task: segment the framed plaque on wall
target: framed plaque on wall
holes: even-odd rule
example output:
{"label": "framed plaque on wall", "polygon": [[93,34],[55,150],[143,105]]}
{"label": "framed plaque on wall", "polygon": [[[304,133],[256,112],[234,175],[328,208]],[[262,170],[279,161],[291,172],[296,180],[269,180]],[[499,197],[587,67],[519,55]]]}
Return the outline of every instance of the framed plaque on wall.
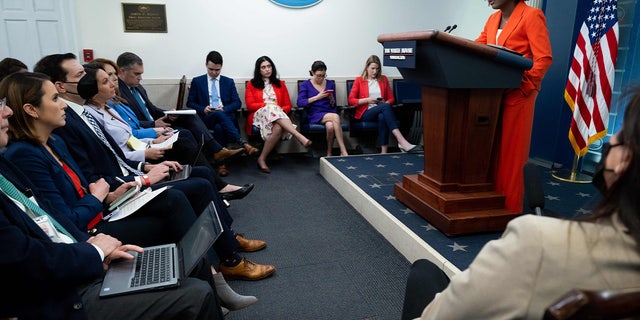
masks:
{"label": "framed plaque on wall", "polygon": [[167,22],[165,5],[163,4],[122,3],[122,7],[124,30],[126,32],[151,33],[167,33]]}

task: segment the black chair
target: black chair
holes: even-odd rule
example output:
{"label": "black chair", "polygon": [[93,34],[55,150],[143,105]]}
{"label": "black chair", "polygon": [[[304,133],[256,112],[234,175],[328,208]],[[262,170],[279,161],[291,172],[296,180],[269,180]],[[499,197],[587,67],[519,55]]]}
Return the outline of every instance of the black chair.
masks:
{"label": "black chair", "polygon": [[184,105],[184,101],[186,89],[186,77],[187,76],[183,75],[179,83],[178,95],[177,100],[176,106],[176,110],[180,110],[183,109]]}
{"label": "black chair", "polygon": [[536,215],[541,216],[543,215],[543,211],[545,204],[545,197],[543,187],[543,185],[538,166],[530,162],[527,162],[524,167],[523,170],[525,193],[525,197],[527,201],[529,209],[534,210]]}
{"label": "black chair", "polygon": [[567,320],[590,319],[606,319],[610,320],[623,319],[636,319],[640,318],[640,288],[627,288],[629,289],[611,290],[601,290],[597,291],[576,289],[570,291],[551,304],[545,311],[543,320]]}
{"label": "black chair", "polygon": [[541,178],[540,167],[528,161],[523,168],[524,184],[524,195],[529,209],[533,211],[533,213],[539,216],[558,217],[562,216],[550,210],[545,208],[545,197],[542,176]]}

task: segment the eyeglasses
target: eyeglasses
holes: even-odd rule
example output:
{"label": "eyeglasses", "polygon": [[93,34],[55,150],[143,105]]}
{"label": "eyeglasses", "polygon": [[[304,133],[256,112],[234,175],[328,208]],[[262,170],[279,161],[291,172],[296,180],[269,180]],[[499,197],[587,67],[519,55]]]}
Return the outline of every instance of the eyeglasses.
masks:
{"label": "eyeglasses", "polygon": [[63,82],[63,84],[77,84],[80,82],[75,81],[77,82]]}
{"label": "eyeglasses", "polygon": [[611,149],[615,147],[621,146],[624,144],[620,143],[614,144],[609,144],[611,143],[607,142],[602,145],[601,153],[601,157],[605,159],[608,155]]}
{"label": "eyeglasses", "polygon": [[316,74],[313,76],[319,79],[322,79],[327,78],[327,74],[322,75],[320,74]]}

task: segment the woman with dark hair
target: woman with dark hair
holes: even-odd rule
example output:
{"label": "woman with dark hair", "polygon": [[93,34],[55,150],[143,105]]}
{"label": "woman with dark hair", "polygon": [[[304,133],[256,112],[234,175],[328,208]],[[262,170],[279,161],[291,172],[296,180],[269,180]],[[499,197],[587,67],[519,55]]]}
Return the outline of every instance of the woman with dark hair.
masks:
{"label": "woman with dark hair", "polygon": [[506,209],[518,213],[522,212],[523,207],[524,189],[523,165],[528,161],[535,104],[542,80],[552,61],[551,49],[545,17],[541,10],[526,5],[523,0],[489,0],[489,5],[494,9],[499,10],[489,17],[480,35],[475,41],[485,44],[491,44],[505,47],[521,54],[525,57],[533,60],[533,67],[525,71],[519,88],[505,90],[502,98],[500,131],[501,139],[497,144],[498,154],[496,180],[496,191],[505,195],[505,201]]}
{"label": "woman with dark hair", "polygon": [[640,87],[636,86],[628,90],[620,101],[626,101],[627,105],[621,130],[613,136],[603,149],[601,161],[592,182],[601,190],[603,197],[590,218],[578,221],[528,215],[511,220],[501,238],[487,243],[467,269],[450,280],[438,267],[426,260],[419,260],[414,263],[408,279],[403,315],[403,319],[414,319],[422,314],[421,319],[541,319],[546,308],[554,301],[572,289],[597,290],[635,288],[640,287],[640,198],[637,193],[640,188]]}
{"label": "woman with dark hair", "polygon": [[247,135],[251,135],[254,126],[260,129],[261,136],[264,141],[264,145],[260,154],[257,160],[257,166],[264,173],[270,173],[270,169],[266,164],[266,158],[276,145],[280,139],[289,139],[293,136],[305,147],[309,147],[313,143],[298,131],[287,115],[291,109],[291,103],[289,94],[284,81],[279,80],[276,67],[272,60],[266,56],[262,56],[256,60],[253,78],[248,82],[245,94],[245,102],[249,113],[246,120],[245,127]]}
{"label": "woman with dark hair", "polygon": [[4,79],[7,76],[15,72],[24,72],[28,71],[28,67],[21,61],[14,58],[7,57],[0,61],[0,80]]}
{"label": "woman with dark hair", "polygon": [[335,88],[335,82],[326,80],[327,74],[326,75],[327,68],[325,62],[317,60],[313,63],[309,72],[312,78],[300,83],[298,92],[297,105],[302,108],[306,108],[308,115],[309,123],[319,123],[324,124],[326,129],[327,149],[327,156],[331,156],[334,139],[337,140],[340,150],[340,155],[344,157],[348,155],[344,142],[342,127],[340,123],[340,117],[336,111],[335,106],[336,97]]}
{"label": "woman with dark hair", "polygon": [[382,65],[378,56],[372,55],[366,59],[366,63],[361,75],[355,79],[348,97],[348,101],[350,105],[356,106],[354,118],[364,121],[378,121],[378,136],[382,154],[388,153],[389,133],[393,134],[398,143],[398,147],[402,152],[417,153],[423,153],[423,149],[421,146],[410,144],[402,134],[398,126],[396,117],[390,105],[394,103],[394,98],[387,77],[381,74],[381,69]]}

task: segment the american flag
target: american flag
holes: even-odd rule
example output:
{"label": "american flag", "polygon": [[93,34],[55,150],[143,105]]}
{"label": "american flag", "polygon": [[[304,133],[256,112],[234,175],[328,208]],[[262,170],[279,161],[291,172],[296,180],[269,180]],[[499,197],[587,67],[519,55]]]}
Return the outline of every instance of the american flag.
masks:
{"label": "american flag", "polygon": [[613,87],[618,45],[618,33],[617,0],[593,0],[586,18],[582,23],[576,44],[564,96],[573,113],[573,117],[569,132],[569,139],[577,156],[583,156],[588,150],[588,145],[606,135],[607,131],[611,98]]}

